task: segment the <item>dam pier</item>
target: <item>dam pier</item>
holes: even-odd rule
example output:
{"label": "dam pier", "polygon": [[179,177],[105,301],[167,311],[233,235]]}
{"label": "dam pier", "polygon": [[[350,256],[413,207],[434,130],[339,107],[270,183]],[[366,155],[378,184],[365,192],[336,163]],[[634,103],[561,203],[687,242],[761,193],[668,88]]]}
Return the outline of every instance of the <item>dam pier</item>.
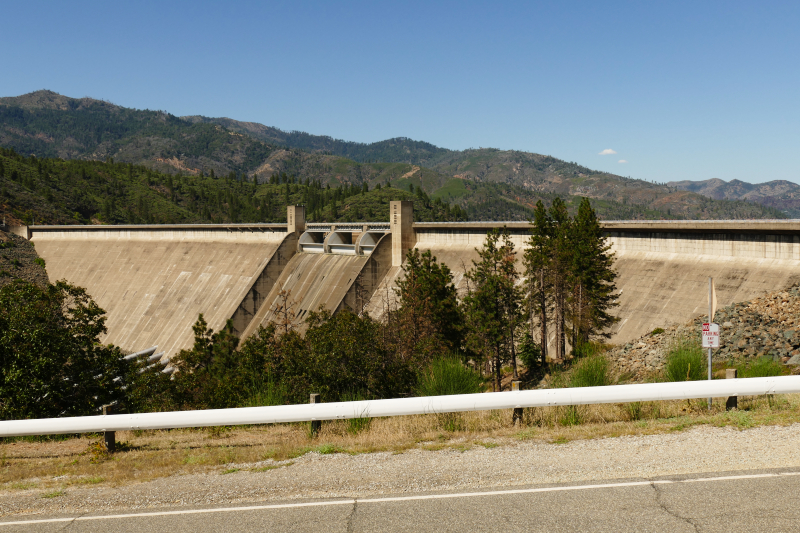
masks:
{"label": "dam pier", "polygon": [[[231,318],[238,336],[245,338],[273,319],[282,290],[288,292],[297,323],[322,306],[334,312],[345,308],[380,319],[395,302],[394,288],[402,272],[403,259],[409,249],[428,250],[451,269],[460,296],[466,289],[464,276],[491,228],[507,226],[515,245],[520,269],[530,227],[527,222],[414,222],[412,202],[390,202],[390,221],[339,223],[306,222],[304,206],[288,206],[287,224],[218,224],[89,226],[20,226],[11,230],[30,240],[46,263],[51,282],[62,279],[83,287],[107,313],[105,341],[132,352],[157,344],[167,357],[193,345],[192,326],[201,312],[211,328],[218,330]],[[707,277],[714,277],[720,307],[800,282],[800,220],[733,220],[729,221],[601,221],[601,225],[616,257],[619,322],[613,327],[610,343],[623,343],[661,327],[688,320],[706,311]]]}

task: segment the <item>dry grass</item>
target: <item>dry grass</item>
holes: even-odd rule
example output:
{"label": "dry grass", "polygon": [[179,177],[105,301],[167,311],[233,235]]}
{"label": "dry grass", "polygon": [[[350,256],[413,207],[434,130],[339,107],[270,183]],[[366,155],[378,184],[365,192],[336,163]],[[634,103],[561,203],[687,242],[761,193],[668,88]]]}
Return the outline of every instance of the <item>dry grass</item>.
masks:
{"label": "dry grass", "polygon": [[479,446],[489,448],[529,440],[558,444],[576,440],[673,432],[699,425],[730,426],[742,429],[763,425],[783,425],[800,422],[800,395],[740,398],[740,410],[725,412],[723,400],[717,399],[711,413],[707,409],[705,400],[679,401],[525,409],[522,426],[511,426],[511,411],[488,411],[441,415],[426,415],[375,419],[361,431],[355,433],[347,420],[324,423],[317,438],[310,437],[307,424],[126,432],[117,432],[120,451],[112,455],[103,452],[98,435],[55,440],[20,439],[0,444],[0,490],[43,490],[47,497],[58,497],[70,485],[93,484],[120,485],[180,474],[197,473],[227,474],[241,470],[264,471],[292,466],[291,460],[310,452],[356,454],[383,451],[400,453],[414,447],[434,451],[444,449],[463,451]]}

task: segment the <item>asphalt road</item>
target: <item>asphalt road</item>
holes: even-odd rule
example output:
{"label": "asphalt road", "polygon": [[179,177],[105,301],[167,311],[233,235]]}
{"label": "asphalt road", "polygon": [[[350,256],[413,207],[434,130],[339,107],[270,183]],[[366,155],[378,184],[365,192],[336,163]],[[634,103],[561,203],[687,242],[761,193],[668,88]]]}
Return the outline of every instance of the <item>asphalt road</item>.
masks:
{"label": "asphalt road", "polygon": [[711,532],[800,531],[800,507],[796,504],[800,489],[800,471],[796,470],[721,473],[642,480],[522,487],[471,493],[425,493],[412,495],[378,496],[362,499],[273,502],[261,502],[233,507],[216,507],[151,510],[146,512],[60,516],[11,516],[0,519],[0,533],[41,531],[102,532],[140,532],[163,531],[170,533],[224,531],[249,532],[279,531],[284,532],[376,532],[547,531],[623,532],[628,531]]}

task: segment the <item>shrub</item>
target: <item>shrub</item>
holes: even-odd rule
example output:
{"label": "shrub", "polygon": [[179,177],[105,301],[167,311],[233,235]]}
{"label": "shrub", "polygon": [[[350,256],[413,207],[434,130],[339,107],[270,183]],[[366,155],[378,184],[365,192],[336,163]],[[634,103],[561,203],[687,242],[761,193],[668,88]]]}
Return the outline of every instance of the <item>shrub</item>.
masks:
{"label": "shrub", "polygon": [[433,396],[478,393],[483,391],[484,378],[477,372],[465,366],[456,357],[444,357],[433,361],[420,377],[417,391],[420,396]]}
{"label": "shrub", "polygon": [[539,345],[535,343],[529,332],[526,331],[523,336],[519,347],[518,356],[521,363],[528,369],[536,368],[542,364],[541,349]]}
{"label": "shrub", "polygon": [[269,374],[266,379],[260,379],[254,378],[248,389],[248,393],[247,398],[243,405],[245,407],[272,406],[285,405],[287,397],[285,384],[275,381]]}
{"label": "shrub", "polygon": [[668,381],[691,381],[707,379],[707,362],[702,348],[696,340],[684,339],[672,346],[666,358],[665,367],[665,376]]}
{"label": "shrub", "polygon": [[740,368],[738,375],[743,378],[766,377],[777,376],[783,374],[785,366],[769,357],[762,357],[750,364]]}
{"label": "shrub", "polygon": [[602,355],[591,355],[579,361],[572,373],[569,384],[573,387],[582,387],[605,386],[610,384],[609,365],[608,359]]}
{"label": "shrub", "polygon": [[45,260],[39,257],[38,257],[34,259],[34,263],[42,267],[43,268],[47,267],[46,266]]}
{"label": "shrub", "polygon": [[650,336],[652,336],[664,333],[665,330],[662,328],[655,328],[650,334]]}

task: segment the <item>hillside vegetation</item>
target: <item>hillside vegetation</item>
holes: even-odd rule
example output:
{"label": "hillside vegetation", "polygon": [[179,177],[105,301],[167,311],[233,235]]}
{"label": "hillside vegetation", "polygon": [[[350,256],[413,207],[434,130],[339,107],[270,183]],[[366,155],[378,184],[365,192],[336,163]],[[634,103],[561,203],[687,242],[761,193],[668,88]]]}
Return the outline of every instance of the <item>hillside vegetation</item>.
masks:
{"label": "hillside vegetation", "polygon": [[[602,219],[645,219],[786,218],[782,210],[743,200],[720,200],[672,187],[599,172],[549,156],[487,148],[455,151],[401,137],[367,145],[299,132],[286,132],[256,123],[196,116],[180,118],[163,111],[133,110],[92,98],[72,99],[50,91],[39,91],[22,96],[0,98],[0,144],[28,157],[51,160],[50,168],[66,165],[73,170],[51,173],[60,183],[52,187],[36,173],[34,188],[4,184],[11,196],[2,196],[3,207],[21,220],[40,214],[42,220],[92,220],[111,222],[138,220],[168,221],[273,220],[281,217],[280,201],[305,202],[319,191],[331,189],[326,207],[309,206],[309,212],[333,219],[378,216],[377,198],[387,195],[384,191],[364,205],[360,197],[353,200],[354,209],[341,208],[341,202],[366,185],[370,191],[390,184],[398,200],[404,191],[419,199],[418,216],[429,219],[518,220],[529,219],[533,205],[541,199],[548,203],[558,195],[574,211],[581,197],[588,197]],[[85,188],[75,163],[55,159],[101,162],[109,165]],[[289,199],[270,182],[274,176],[286,176],[282,182],[291,181]],[[117,166],[119,162],[131,165],[130,175]],[[166,175],[178,175],[170,186]],[[340,203],[333,210],[333,194]]]}
{"label": "hillside vegetation", "polygon": [[144,166],[125,163],[79,160],[43,159],[22,156],[11,150],[0,148],[0,212],[8,224],[46,224],[203,223],[286,222],[286,205],[306,205],[310,220],[325,221],[388,220],[390,200],[415,200],[415,214],[421,219],[436,221],[463,220],[467,215],[457,206],[437,199],[431,200],[421,189],[414,193],[393,187],[345,186],[333,187],[314,181],[302,181],[286,174],[274,175],[266,183],[256,184],[233,172],[223,177],[212,175],[176,175],[158,172]]}
{"label": "hillside vegetation", "polygon": [[782,211],[794,218],[800,218],[800,185],[784,180],[776,180],[755,184],[748,183],[738,180],[725,181],[715,178],[710,180],[698,181],[691,181],[687,180],[667,183],[667,185],[682,190],[695,192],[704,196],[715,199],[746,200],[763,205],[773,207]]}

